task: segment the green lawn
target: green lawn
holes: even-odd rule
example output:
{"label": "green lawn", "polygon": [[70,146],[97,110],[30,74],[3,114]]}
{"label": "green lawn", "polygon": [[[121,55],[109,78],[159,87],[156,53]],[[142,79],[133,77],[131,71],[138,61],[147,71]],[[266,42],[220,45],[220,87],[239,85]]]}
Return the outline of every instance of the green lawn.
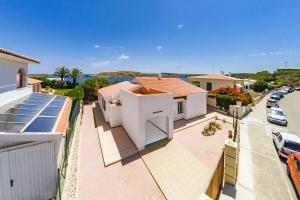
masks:
{"label": "green lawn", "polygon": [[54,92],[55,95],[59,95],[64,96],[66,92],[70,91],[71,90],[73,89],[59,89]]}

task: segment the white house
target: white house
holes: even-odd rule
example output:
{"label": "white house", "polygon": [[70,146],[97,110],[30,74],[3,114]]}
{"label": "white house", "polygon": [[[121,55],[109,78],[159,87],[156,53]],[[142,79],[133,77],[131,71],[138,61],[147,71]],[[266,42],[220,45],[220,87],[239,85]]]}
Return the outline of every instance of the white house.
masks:
{"label": "white house", "polygon": [[174,121],[182,119],[189,119],[206,114],[206,107],[207,91],[206,91],[180,79],[174,78],[139,77],[130,82],[127,81],[119,83],[103,88],[99,90],[99,103],[105,119],[113,127],[122,125],[139,150],[143,150],[147,144],[149,144],[165,138],[171,139],[173,136],[173,129]]}
{"label": "white house", "polygon": [[46,95],[32,92],[32,88],[27,82],[28,64],[35,63],[39,63],[39,61],[29,57],[6,49],[0,48],[0,150],[0,200],[25,199],[51,199],[55,197],[57,181],[58,158],[64,133],[68,125],[68,118],[71,108],[72,101],[66,97]]}

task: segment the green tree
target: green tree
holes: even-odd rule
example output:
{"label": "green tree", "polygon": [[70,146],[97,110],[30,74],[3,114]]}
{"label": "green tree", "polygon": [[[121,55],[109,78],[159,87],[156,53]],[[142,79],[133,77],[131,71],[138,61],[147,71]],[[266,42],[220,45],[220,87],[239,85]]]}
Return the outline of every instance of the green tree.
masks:
{"label": "green tree", "polygon": [[61,67],[57,67],[55,71],[55,74],[59,76],[60,76],[61,80],[62,82],[64,77],[64,76],[68,75],[70,71],[69,70],[67,67],[63,66]]}
{"label": "green tree", "polygon": [[77,77],[78,78],[83,74],[81,70],[79,68],[75,67],[76,68],[72,68],[70,71],[70,76],[71,76],[73,80],[73,84],[76,84]]}
{"label": "green tree", "polygon": [[268,89],[268,83],[264,81],[256,81],[258,82],[254,83],[252,87],[255,92],[262,92],[266,90],[264,89]]}

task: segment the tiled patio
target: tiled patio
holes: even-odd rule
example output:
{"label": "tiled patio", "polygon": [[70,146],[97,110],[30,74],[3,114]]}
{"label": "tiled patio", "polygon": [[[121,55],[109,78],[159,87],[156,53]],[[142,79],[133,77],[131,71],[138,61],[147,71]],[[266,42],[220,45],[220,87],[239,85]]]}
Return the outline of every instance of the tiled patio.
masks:
{"label": "tiled patio", "polygon": [[148,145],[145,150],[141,153],[142,157],[153,176],[166,197],[167,199],[174,200],[188,200],[199,199],[210,177],[207,175],[210,173],[210,169],[209,169],[204,165],[192,154],[180,144],[173,140],[169,140],[165,139],[155,143]]}
{"label": "tiled patio", "polygon": [[92,105],[87,105],[84,110],[83,120],[80,133],[80,135],[78,181],[78,199],[83,200],[97,200],[101,199],[106,200],[143,199],[155,200],[166,199],[155,182],[141,158],[137,155],[132,156],[108,167],[104,166],[97,130],[94,123],[94,119]]}

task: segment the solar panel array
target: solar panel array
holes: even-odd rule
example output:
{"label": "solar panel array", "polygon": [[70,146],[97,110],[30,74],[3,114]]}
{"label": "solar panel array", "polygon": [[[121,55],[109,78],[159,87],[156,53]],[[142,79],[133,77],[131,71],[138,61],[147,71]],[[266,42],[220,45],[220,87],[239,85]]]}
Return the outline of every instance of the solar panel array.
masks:
{"label": "solar panel array", "polygon": [[7,109],[5,112],[0,112],[0,132],[51,132],[53,129],[59,115],[66,100],[66,97],[62,96],[55,96],[43,94],[34,93],[24,98],[21,101]]}

